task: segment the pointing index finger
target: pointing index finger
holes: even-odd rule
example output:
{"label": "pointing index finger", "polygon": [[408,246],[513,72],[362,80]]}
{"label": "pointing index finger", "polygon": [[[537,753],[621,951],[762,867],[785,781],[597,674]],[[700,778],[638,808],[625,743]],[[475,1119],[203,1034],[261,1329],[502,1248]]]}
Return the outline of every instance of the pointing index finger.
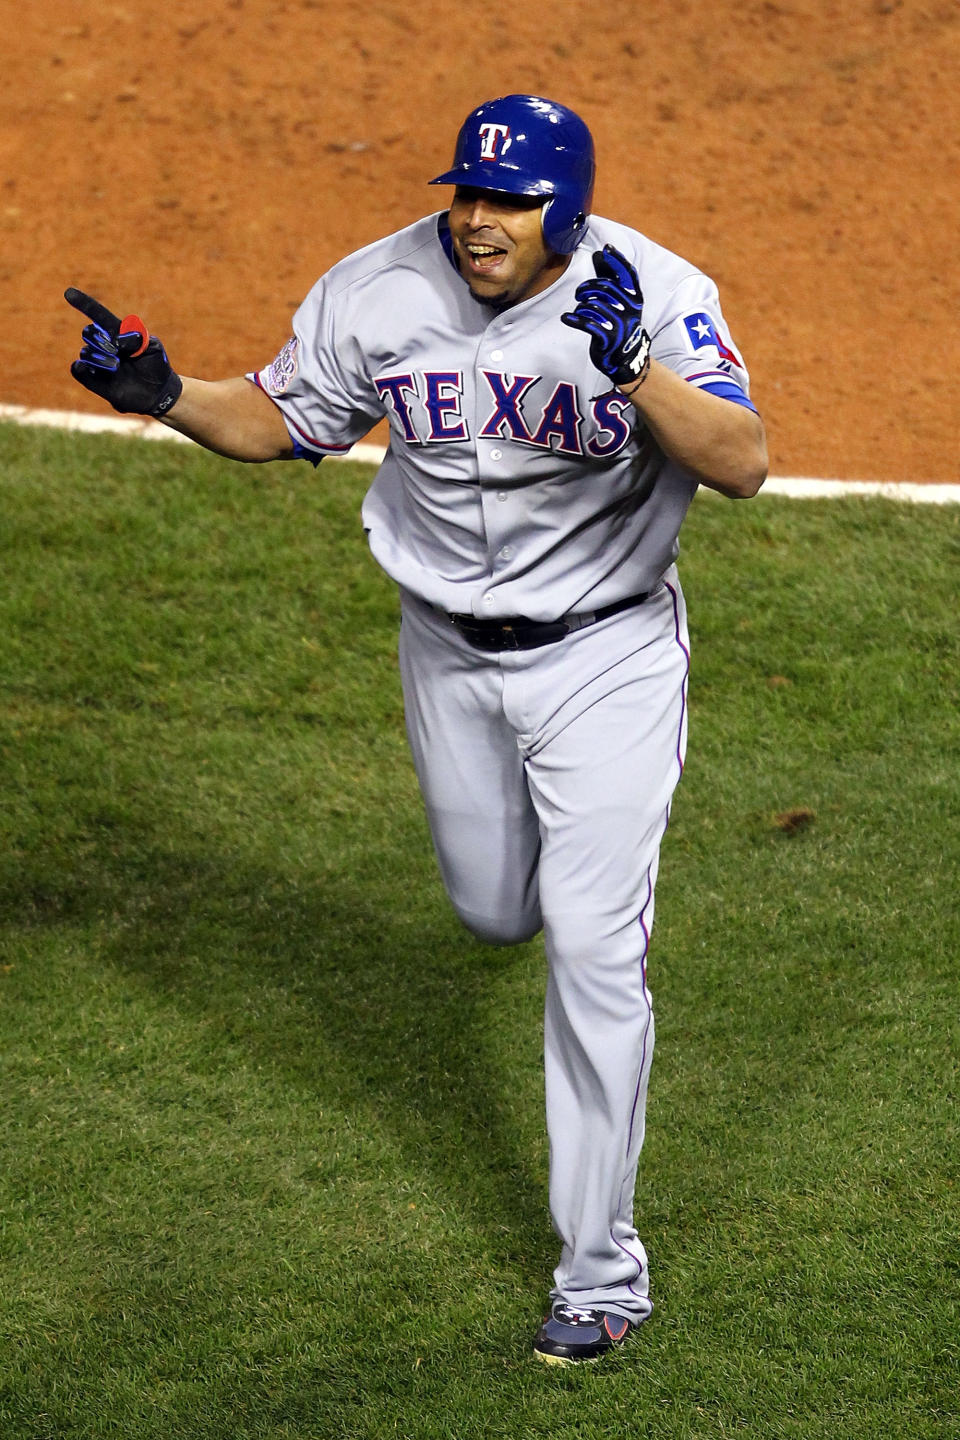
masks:
{"label": "pointing index finger", "polygon": [[115,314],[93,297],[74,287],[70,287],[63,293],[67,302],[113,336],[119,335],[121,321]]}

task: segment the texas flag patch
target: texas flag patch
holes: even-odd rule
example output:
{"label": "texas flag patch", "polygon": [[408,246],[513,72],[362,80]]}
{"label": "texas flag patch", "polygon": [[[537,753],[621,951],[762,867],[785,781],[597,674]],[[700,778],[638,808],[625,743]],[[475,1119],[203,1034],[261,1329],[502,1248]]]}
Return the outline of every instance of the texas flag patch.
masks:
{"label": "texas flag patch", "polygon": [[742,369],[742,362],[734,350],[724,341],[711,317],[705,312],[693,312],[683,317],[683,323],[692,351],[697,352],[709,347],[715,348],[720,357]]}

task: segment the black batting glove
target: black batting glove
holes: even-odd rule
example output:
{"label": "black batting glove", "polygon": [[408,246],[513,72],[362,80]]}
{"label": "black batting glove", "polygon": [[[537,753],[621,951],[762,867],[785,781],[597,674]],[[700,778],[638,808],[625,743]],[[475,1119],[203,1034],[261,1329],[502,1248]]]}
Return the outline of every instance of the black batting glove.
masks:
{"label": "black batting glove", "polygon": [[80,290],[69,287],[63,297],[91,321],[82,331],[83,346],[79,356],[71,365],[71,374],[84,387],[108,401],[117,412],[162,417],[182,394],[182,380],[172,369],[160,340],[130,325],[136,316],[122,321],[98,301]]}
{"label": "black batting glove", "polygon": [[580,283],[575,292],[576,308],[560,316],[563,322],[586,333],[590,338],[590,356],[593,364],[617,386],[625,386],[643,379],[649,366],[650,338],[642,323],[643,298],[636,270],[624,256],[610,244],[592,255],[597,279]]}

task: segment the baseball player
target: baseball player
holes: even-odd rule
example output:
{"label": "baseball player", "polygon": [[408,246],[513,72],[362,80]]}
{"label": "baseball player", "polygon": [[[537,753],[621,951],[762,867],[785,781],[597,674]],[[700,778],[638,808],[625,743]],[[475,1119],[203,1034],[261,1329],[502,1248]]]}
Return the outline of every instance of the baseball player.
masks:
{"label": "baseball player", "polygon": [[390,447],[363,503],[362,520],[373,555],[400,588],[402,619],[399,654],[408,736],[444,883],[457,914],[474,934],[493,944],[521,943],[543,929],[548,963],[544,1044],[552,1219],[561,1244],[548,1313],[536,1334],[533,1353],[551,1364],[591,1360],[621,1345],[652,1312],[646,1255],[632,1211],[654,1034],[647,964],[660,845],[685,754],[689,655],[684,600],[677,574],[678,529],[700,483],[735,498],[755,495],[767,473],[764,430],[710,279],[633,228],[591,215],[595,150],[585,122],[560,103],[513,94],[479,105],[459,130],[453,166],[430,183],[455,187],[448,207],[346,257],[319,280],[294,315],[292,337],[272,362],[244,376],[213,382],[177,376],[157,338],[75,289],[65,297],[88,317],[74,378],[124,412],[151,414],[212,450],[245,462],[342,454],[386,416]]}

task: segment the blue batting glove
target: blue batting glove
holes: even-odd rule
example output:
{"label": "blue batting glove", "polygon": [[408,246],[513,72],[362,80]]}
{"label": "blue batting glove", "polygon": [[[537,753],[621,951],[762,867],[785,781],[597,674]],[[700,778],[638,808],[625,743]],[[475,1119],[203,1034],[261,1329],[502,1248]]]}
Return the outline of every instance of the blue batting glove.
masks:
{"label": "blue batting glove", "polygon": [[182,393],[182,381],[172,368],[161,343],[157,337],[123,329],[124,322],[100,302],[71,286],[63,297],[90,321],[82,331],[83,344],[79,356],[71,366],[71,374],[83,386],[109,402],[118,412],[164,416]]}
{"label": "blue batting glove", "polygon": [[597,279],[583,282],[575,291],[576,308],[560,316],[563,322],[586,333],[590,338],[590,356],[594,365],[616,385],[623,386],[643,379],[649,364],[650,338],[642,323],[643,298],[636,270],[624,256],[610,244],[592,257]]}

